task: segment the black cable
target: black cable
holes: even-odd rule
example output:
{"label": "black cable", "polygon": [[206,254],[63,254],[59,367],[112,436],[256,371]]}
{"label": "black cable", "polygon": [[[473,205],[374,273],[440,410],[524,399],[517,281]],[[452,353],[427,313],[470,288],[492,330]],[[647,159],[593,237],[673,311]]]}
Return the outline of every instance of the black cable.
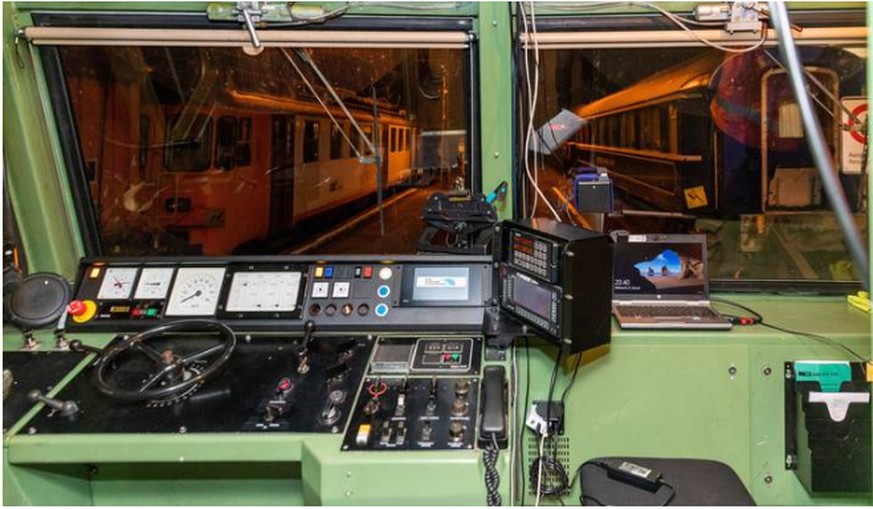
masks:
{"label": "black cable", "polygon": [[852,349],[823,335],[790,329],[777,325],[766,322],[760,313],[749,307],[723,298],[711,297],[712,302],[720,302],[741,309],[753,315],[759,325],[775,330],[789,334],[812,339],[829,346],[841,349],[865,363],[869,364],[873,361],[864,357]]}
{"label": "black cable", "polygon": [[[526,372],[525,385],[525,394],[524,405],[522,409],[522,416],[526,416],[528,409],[530,394],[530,359],[529,336],[525,335],[524,339],[525,345]],[[522,464],[523,454],[522,447],[519,447],[519,462],[518,467],[519,479],[523,479],[523,468]],[[522,426],[519,435],[520,446],[522,446],[524,435],[527,430],[527,426]],[[526,490],[522,486],[521,495],[521,505],[525,506],[525,498]]]}
{"label": "black cable", "polygon": [[487,506],[498,506],[502,505],[502,498],[499,492],[500,478],[499,473],[496,466],[500,451],[494,435],[492,435],[492,441],[488,443],[483,452],[483,461],[485,472],[484,477],[487,494]]}
{"label": "black cable", "polygon": [[589,495],[582,494],[581,496],[580,494],[580,505],[585,505],[584,502],[585,499],[591,500],[600,506],[604,506],[607,504],[604,504],[594,497]]}
{"label": "black cable", "polygon": [[[545,454],[532,461],[529,473],[529,481],[532,485],[539,486],[539,491],[542,496],[561,496],[565,494],[570,484],[570,480],[562,463],[557,459],[551,456]],[[539,474],[540,464],[542,464],[543,473],[542,476],[542,482],[539,482]],[[554,483],[548,481],[553,478]]]}

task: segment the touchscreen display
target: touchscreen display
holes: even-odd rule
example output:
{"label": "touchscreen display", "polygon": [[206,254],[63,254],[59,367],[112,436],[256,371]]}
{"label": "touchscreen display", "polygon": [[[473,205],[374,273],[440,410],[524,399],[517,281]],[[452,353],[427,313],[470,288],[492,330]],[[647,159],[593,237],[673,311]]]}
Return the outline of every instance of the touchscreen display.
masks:
{"label": "touchscreen display", "polygon": [[413,301],[467,301],[470,297],[470,267],[417,267],[414,271],[414,282],[412,295]]}
{"label": "touchscreen display", "polygon": [[551,292],[547,289],[533,283],[521,277],[516,277],[514,281],[513,292],[513,300],[519,305],[531,312],[547,320],[551,320],[551,315],[550,311],[551,303]]}

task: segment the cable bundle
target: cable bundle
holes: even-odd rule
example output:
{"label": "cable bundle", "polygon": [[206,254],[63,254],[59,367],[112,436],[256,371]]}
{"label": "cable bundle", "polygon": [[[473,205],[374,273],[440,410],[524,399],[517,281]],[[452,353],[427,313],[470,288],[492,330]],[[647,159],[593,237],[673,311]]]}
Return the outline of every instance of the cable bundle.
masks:
{"label": "cable bundle", "polygon": [[485,483],[487,491],[487,506],[498,506],[502,505],[502,499],[499,492],[500,478],[496,466],[499,454],[499,449],[496,443],[489,443],[485,448],[483,452],[483,462],[485,469]]}

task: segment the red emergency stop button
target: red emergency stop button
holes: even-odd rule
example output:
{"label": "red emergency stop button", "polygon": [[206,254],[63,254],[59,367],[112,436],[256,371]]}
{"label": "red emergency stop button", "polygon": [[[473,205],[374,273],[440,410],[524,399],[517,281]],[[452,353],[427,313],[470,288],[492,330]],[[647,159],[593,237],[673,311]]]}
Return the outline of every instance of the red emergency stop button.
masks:
{"label": "red emergency stop button", "polygon": [[94,318],[97,312],[97,306],[95,302],[91,300],[77,300],[72,301],[67,307],[67,311],[75,323],[84,323]]}
{"label": "red emergency stop button", "polygon": [[281,393],[290,390],[291,386],[291,380],[287,378],[282,378],[277,385],[277,392]]}
{"label": "red emergency stop button", "polygon": [[71,301],[67,308],[68,314],[74,317],[84,315],[87,311],[87,307],[83,301],[77,299],[72,301]]}

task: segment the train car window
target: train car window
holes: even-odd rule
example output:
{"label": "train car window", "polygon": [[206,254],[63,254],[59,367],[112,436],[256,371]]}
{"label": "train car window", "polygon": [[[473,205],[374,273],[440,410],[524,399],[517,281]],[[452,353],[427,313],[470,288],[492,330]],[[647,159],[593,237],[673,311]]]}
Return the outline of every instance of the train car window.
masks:
{"label": "train car window", "polygon": [[[679,45],[660,48],[618,48],[540,49],[540,84],[533,128],[541,127],[565,108],[577,113],[587,124],[556,153],[536,158],[539,186],[555,212],[538,198],[536,210],[530,211],[535,193],[528,182],[523,196],[527,214],[552,217],[556,212],[563,221],[585,222],[575,211],[572,181],[578,173],[596,167],[608,170],[616,186],[616,214],[606,218],[604,229],[646,233],[695,232],[708,234],[711,278],[728,285],[756,281],[756,289],[765,290],[770,280],[788,280],[799,285],[858,280],[805,141],[799,112],[775,45],[735,54],[700,46]],[[845,111],[866,106],[867,49],[863,41],[805,44],[799,51],[810,82],[808,90],[839,169],[839,177],[859,228],[867,235],[865,180],[866,137],[846,134],[853,121]],[[526,95],[527,81],[523,64],[519,66],[521,93]],[[533,51],[528,51],[531,66],[535,65]],[[520,126],[523,140],[527,123]]]}
{"label": "train car window", "polygon": [[[463,171],[458,164],[458,138],[465,138],[472,123],[474,62],[468,48],[306,48],[307,55],[343,102],[344,109],[331,98],[327,86],[293,48],[270,47],[255,56],[233,47],[157,46],[151,43],[140,46],[59,45],[48,48],[60,58],[46,60],[63,79],[51,84],[53,96],[67,99],[70,125],[59,126],[60,132],[76,132],[82,160],[67,162],[71,175],[84,165],[89,179],[74,198],[89,208],[82,221],[92,221],[101,252],[120,256],[268,254],[293,253],[415,253],[426,225],[420,218],[422,208],[432,193],[449,189],[456,181],[479,182],[478,167]],[[414,142],[408,132],[432,133],[428,151],[411,152],[403,148]],[[386,206],[384,236],[376,213],[380,196]],[[360,159],[330,117],[342,124]],[[369,219],[349,224],[355,216]],[[351,117],[367,138],[352,126]],[[343,235],[326,235],[340,229]]]}
{"label": "train car window", "polygon": [[331,124],[330,155],[331,160],[340,159],[346,157],[345,154],[347,150],[347,144],[341,128],[335,124]]}
{"label": "train car window", "polygon": [[349,124],[345,124],[345,129],[349,136],[349,145],[350,143],[349,152],[350,152],[349,157],[355,157],[356,155],[352,149],[354,146],[361,154],[365,153],[362,150],[360,136],[358,130],[353,127]]}
{"label": "train car window", "polygon": [[235,164],[242,167],[251,166],[251,118],[247,117],[238,119],[238,136],[234,154],[235,160]]}
{"label": "train car window", "polygon": [[167,170],[176,172],[203,171],[207,170],[211,164],[212,133],[213,119],[206,115],[200,114],[193,116],[175,114],[168,117],[166,123],[165,166]]}
{"label": "train car window", "polygon": [[318,162],[320,155],[320,141],[319,137],[320,123],[317,121],[305,121],[304,124],[303,147],[303,163],[307,163]]}
{"label": "train car window", "polygon": [[230,116],[223,116],[218,119],[216,126],[216,136],[214,164],[217,169],[228,171],[233,169],[236,164],[236,151],[238,139],[238,131],[239,127],[237,118]]}

